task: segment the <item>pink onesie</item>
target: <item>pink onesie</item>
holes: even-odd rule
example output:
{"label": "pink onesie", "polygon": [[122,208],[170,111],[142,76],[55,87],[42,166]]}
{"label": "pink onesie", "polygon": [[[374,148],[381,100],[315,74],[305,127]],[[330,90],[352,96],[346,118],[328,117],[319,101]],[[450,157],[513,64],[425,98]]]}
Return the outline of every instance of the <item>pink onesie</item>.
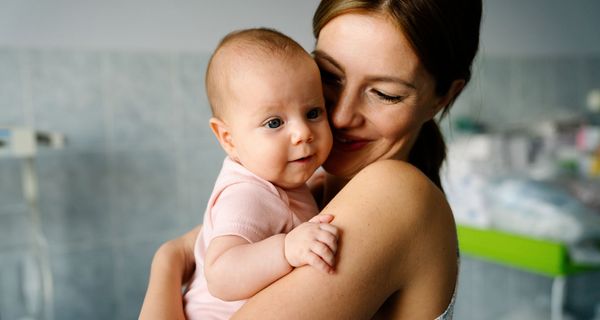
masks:
{"label": "pink onesie", "polygon": [[[292,190],[285,190],[255,175],[239,164],[226,157],[207,205],[202,230],[196,241],[195,248],[196,271],[190,285],[184,295],[185,312],[187,319],[229,319],[233,313],[243,305],[245,300],[229,302],[223,301],[209,294],[203,272],[205,254],[211,240],[219,236],[230,235],[240,236],[251,243],[257,242],[276,234],[287,233],[300,224],[307,221],[319,212],[315,201],[306,185]],[[240,261],[240,268],[244,267],[243,261]]]}

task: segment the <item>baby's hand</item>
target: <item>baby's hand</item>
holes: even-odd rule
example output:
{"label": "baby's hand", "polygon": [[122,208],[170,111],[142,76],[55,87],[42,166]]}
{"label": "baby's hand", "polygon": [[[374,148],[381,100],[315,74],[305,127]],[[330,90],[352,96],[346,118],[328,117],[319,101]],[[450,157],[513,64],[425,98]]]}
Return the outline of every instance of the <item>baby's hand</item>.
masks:
{"label": "baby's hand", "polygon": [[335,254],[337,250],[338,228],[330,224],[333,219],[332,215],[323,214],[315,216],[309,221],[298,226],[286,235],[285,240],[285,258],[291,266],[296,267],[308,264],[327,273],[333,273],[335,262]]}

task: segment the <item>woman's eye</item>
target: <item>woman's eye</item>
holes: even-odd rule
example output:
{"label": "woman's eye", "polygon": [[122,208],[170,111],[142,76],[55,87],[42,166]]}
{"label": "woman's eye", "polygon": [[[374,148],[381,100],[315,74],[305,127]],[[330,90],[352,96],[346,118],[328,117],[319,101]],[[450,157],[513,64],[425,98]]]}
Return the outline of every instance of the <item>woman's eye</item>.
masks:
{"label": "woman's eye", "polygon": [[273,129],[280,127],[283,123],[281,119],[275,118],[273,119],[268,120],[266,124],[264,125],[267,127]]}
{"label": "woman's eye", "polygon": [[307,115],[307,119],[312,120],[319,118],[322,114],[323,110],[320,108],[314,108],[307,112],[306,117]]}
{"label": "woman's eye", "polygon": [[375,90],[373,91],[378,98],[386,102],[391,103],[396,103],[401,101],[405,98],[402,96],[396,96],[388,95],[379,91]]}
{"label": "woman's eye", "polygon": [[322,82],[325,84],[336,85],[340,85],[341,83],[341,81],[339,77],[334,74],[323,69],[320,69],[320,73]]}

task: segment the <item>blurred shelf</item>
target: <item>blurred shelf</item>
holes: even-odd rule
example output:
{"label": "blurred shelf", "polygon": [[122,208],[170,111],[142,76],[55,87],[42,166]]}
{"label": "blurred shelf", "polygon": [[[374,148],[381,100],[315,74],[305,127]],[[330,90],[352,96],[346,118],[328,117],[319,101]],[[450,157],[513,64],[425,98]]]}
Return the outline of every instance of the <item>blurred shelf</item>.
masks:
{"label": "blurred shelf", "polygon": [[457,225],[460,250],[461,254],[513,267],[519,269],[552,277],[560,277],[593,270],[600,270],[600,266],[583,265],[574,263],[569,256],[568,247],[561,243],[525,237],[496,230],[475,228],[470,226]]}

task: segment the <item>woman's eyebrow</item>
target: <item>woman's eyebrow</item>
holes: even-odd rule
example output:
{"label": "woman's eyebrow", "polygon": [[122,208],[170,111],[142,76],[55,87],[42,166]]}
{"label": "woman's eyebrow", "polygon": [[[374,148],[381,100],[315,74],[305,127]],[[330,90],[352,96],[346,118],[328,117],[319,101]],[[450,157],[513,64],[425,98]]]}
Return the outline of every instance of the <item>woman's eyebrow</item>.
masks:
{"label": "woman's eyebrow", "polygon": [[345,69],[330,56],[324,52],[320,50],[314,50],[312,53],[312,55],[316,58],[322,59],[325,60],[331,64],[338,69],[342,71]]}
{"label": "woman's eyebrow", "polygon": [[416,87],[413,83],[398,77],[388,76],[372,76],[367,78],[369,79],[367,80],[374,82],[388,82],[399,83],[410,88],[415,89],[416,89]]}
{"label": "woman's eyebrow", "polygon": [[[416,89],[416,85],[411,82],[406,80],[399,77],[390,76],[384,75],[375,75],[368,77],[368,80],[374,82],[389,82],[398,83],[413,89]],[[317,59],[322,59],[326,61],[331,64],[339,70],[344,71],[344,68],[333,58],[324,52],[320,50],[313,50],[312,55]]]}

